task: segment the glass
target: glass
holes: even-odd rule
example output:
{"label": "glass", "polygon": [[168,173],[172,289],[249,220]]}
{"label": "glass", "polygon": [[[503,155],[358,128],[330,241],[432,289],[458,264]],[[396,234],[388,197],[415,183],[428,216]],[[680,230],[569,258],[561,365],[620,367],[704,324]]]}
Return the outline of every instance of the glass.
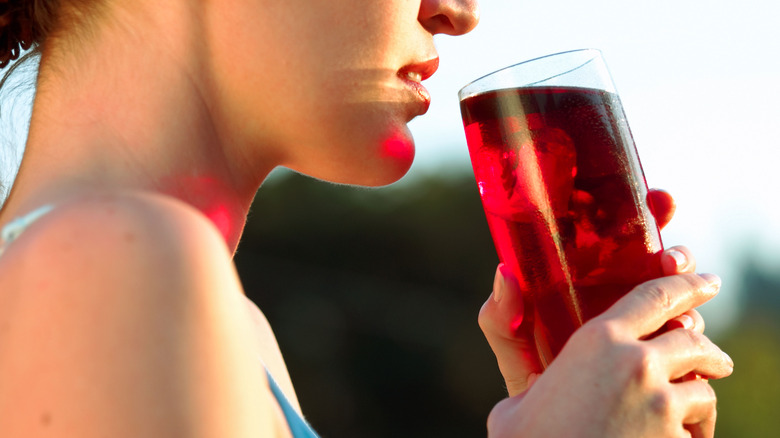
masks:
{"label": "glass", "polygon": [[638,283],[661,276],[660,255],[663,248],[658,227],[647,203],[648,188],[621,103],[599,50],[586,49],[551,55],[511,66],[474,81],[459,92],[460,104],[471,160],[487,220],[500,260],[509,267],[519,281],[526,309],[522,322],[512,329],[533,331],[541,364],[546,367],[559,352],[570,335],[587,320],[601,313]]}

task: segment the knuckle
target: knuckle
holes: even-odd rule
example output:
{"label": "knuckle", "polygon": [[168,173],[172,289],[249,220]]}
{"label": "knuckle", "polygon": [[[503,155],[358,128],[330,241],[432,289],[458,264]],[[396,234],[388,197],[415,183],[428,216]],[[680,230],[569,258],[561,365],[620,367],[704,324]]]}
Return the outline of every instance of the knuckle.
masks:
{"label": "knuckle", "polygon": [[579,337],[576,342],[587,347],[589,351],[603,357],[610,357],[609,363],[615,364],[612,371],[615,379],[629,385],[642,388],[651,388],[658,376],[662,375],[662,361],[657,350],[650,344],[643,342],[627,341],[621,333],[618,323],[611,321],[603,321],[596,323],[587,323],[574,335]]}
{"label": "knuckle", "polygon": [[610,320],[604,320],[594,319],[584,324],[580,329],[576,331],[574,335],[582,339],[582,341],[590,345],[602,345],[606,343],[611,344],[616,343],[620,338],[621,329],[617,326],[619,325],[616,321]]}
{"label": "knuckle", "polygon": [[662,311],[667,311],[673,308],[675,303],[674,295],[670,286],[663,282],[650,282],[643,288],[643,292],[646,299],[654,305],[658,309]]}
{"label": "knuckle", "polygon": [[662,390],[657,390],[650,394],[648,402],[648,408],[650,412],[659,417],[668,418],[672,416],[675,411],[674,400],[670,392]]}
{"label": "knuckle", "polygon": [[655,374],[658,362],[655,351],[651,348],[644,344],[633,344],[623,348],[623,351],[619,360],[626,365],[626,369],[630,372],[631,380],[644,386],[650,382]]}
{"label": "knuckle", "polygon": [[688,347],[699,351],[704,350],[709,343],[704,335],[694,330],[682,329],[680,331],[685,338],[685,340],[689,347]]}

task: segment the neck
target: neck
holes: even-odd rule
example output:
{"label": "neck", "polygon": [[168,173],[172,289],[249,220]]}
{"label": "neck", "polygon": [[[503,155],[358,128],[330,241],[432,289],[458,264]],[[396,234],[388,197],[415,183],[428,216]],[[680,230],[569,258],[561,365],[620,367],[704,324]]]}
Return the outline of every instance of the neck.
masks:
{"label": "neck", "polygon": [[[230,248],[236,249],[250,204],[261,182],[276,164],[271,158],[231,137],[219,115],[212,112],[215,95],[209,79],[208,50],[196,36],[204,34],[193,11],[162,7],[157,1],[152,8],[138,8],[136,21],[128,20],[125,10],[122,26],[115,23],[98,32],[83,52],[78,65],[62,65],[63,57],[50,55],[60,49],[56,40],[48,44],[42,56],[37,94],[33,110],[27,147],[17,181],[3,211],[2,220],[44,203],[93,191],[128,190],[154,191],[176,197],[202,211],[222,233]],[[164,33],[155,30],[158,24],[166,27],[165,40],[154,38]]]}

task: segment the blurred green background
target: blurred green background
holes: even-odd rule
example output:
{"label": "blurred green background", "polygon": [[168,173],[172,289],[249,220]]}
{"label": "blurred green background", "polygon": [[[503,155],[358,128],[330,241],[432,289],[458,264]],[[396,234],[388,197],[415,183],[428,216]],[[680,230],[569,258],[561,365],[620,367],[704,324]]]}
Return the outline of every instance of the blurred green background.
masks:
{"label": "blurred green background", "polygon": [[[249,296],[264,310],[275,329],[306,416],[323,437],[485,437],[485,421],[490,410],[505,394],[495,360],[477,325],[477,313],[490,291],[497,261],[471,173],[444,169],[382,189],[355,188],[322,183],[290,172],[277,172],[260,190],[235,260]],[[736,361],[734,376],[713,384],[719,396],[718,438],[780,437],[780,415],[776,414],[780,391],[777,374],[780,369],[780,269],[750,258],[750,241],[734,251],[740,281],[724,285],[724,292],[738,296],[739,321],[714,338]]]}

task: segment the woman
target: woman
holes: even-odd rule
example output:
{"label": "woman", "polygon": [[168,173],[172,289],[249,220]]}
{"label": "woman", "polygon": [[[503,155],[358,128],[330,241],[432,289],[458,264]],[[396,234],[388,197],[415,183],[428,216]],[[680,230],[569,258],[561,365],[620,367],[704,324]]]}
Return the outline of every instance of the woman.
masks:
{"label": "woman", "polygon": [[[260,310],[245,298],[231,261],[252,199],[267,173],[282,165],[331,182],[378,186],[398,180],[410,167],[415,147],[405,123],[427,111],[430,97],[420,83],[435,72],[438,61],[431,37],[437,33],[461,35],[476,26],[478,13],[474,0],[211,0],[135,0],[2,0],[3,61],[14,57],[15,43],[41,45],[41,61],[27,147],[21,169],[0,216],[4,241],[0,273],[0,436],[310,436],[273,334]],[[730,374],[732,363],[702,334],[703,320],[693,308],[715,295],[720,282],[713,276],[692,274],[695,262],[682,247],[664,254],[668,277],[643,284],[599,318],[584,326],[542,376],[527,353],[529,337],[508,331],[505,319],[521,310],[516,283],[499,269],[493,293],[479,319],[506,379],[511,397],[497,405],[488,422],[490,436],[713,436],[716,400],[706,380],[684,378],[695,374],[718,378]],[[673,208],[669,196],[656,191],[659,221],[667,222]],[[681,328],[656,337],[648,336],[670,321]]]}

